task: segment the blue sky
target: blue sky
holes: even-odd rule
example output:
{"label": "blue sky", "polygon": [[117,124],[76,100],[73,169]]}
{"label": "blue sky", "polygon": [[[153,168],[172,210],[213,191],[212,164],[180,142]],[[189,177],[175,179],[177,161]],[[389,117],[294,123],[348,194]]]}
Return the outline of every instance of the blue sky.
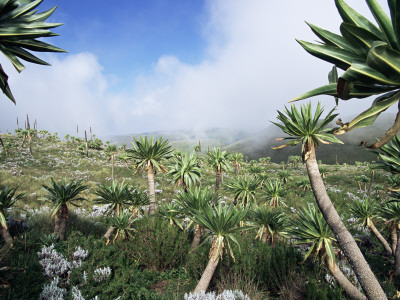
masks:
{"label": "blue sky", "polygon": [[205,45],[202,30],[202,24],[204,20],[204,1],[168,1],[162,0],[150,1],[124,0],[112,3],[108,0],[58,1],[52,0],[43,2],[43,7],[52,7],[58,4],[59,8],[55,12],[51,20],[66,24],[56,30],[62,38],[56,39],[58,45],[71,53],[90,52],[97,56],[100,64],[104,67],[104,72],[117,74],[122,77],[136,75],[144,72],[163,55],[177,55],[181,61],[187,63],[198,63],[202,56]]}
{"label": "blue sky", "polygon": [[[40,57],[52,63],[51,68],[27,63],[27,68],[19,75],[6,60],[0,58],[1,63],[10,77],[10,84],[17,101],[16,106],[3,97],[0,101],[0,128],[2,132],[15,129],[17,116],[22,120],[28,112],[31,119],[36,118],[40,129],[73,134],[77,124],[82,128],[92,127],[98,134],[122,134],[148,131],[186,128],[199,129],[216,126],[262,130],[276,117],[276,110],[282,110],[290,99],[306,91],[326,83],[330,65],[310,56],[296,43],[295,38],[311,41],[316,39],[304,20],[338,33],[340,19],[333,0],[294,0],[278,1],[256,0],[122,0],[118,1],[102,0],[44,0],[38,11],[59,5],[49,21],[65,23],[60,27],[53,30],[61,35],[45,41],[65,49],[69,53],[55,54],[40,53]],[[339,111],[345,114],[356,113],[370,105],[371,101],[355,101],[340,102]],[[359,0],[348,0],[347,3],[363,14],[370,16],[366,3]],[[312,101],[325,102],[327,109],[332,109],[334,102],[331,98],[321,97]],[[384,0],[380,0],[381,6],[388,7]]]}

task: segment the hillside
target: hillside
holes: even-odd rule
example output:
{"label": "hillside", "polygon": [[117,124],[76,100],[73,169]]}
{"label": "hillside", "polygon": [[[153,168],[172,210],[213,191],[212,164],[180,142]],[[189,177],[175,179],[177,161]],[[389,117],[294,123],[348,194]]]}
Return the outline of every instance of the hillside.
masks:
{"label": "hillside", "polygon": [[[257,159],[261,157],[271,157],[271,161],[278,163],[285,160],[289,155],[300,155],[300,145],[297,147],[288,147],[278,150],[270,149],[273,147],[281,144],[281,142],[276,142],[275,139],[282,136],[282,131],[276,126],[272,124],[266,128],[256,133],[249,130],[242,130],[222,128],[211,128],[198,131],[186,129],[182,130],[162,131],[146,132],[129,135],[119,135],[107,137],[111,142],[120,145],[126,144],[129,147],[133,137],[146,136],[153,136],[157,138],[161,137],[168,140],[174,148],[181,151],[190,152],[198,145],[200,140],[203,152],[213,147],[221,147],[225,150],[232,152],[240,152],[252,159]],[[328,164],[341,163],[353,163],[356,161],[372,161],[376,158],[375,154],[364,147],[359,146],[360,142],[365,140],[368,143],[373,143],[377,137],[381,137],[384,133],[392,124],[394,118],[394,114],[386,114],[377,120],[373,126],[357,129],[338,137],[345,144],[321,145],[317,153],[318,159]],[[345,120],[350,120],[354,117],[346,117]],[[337,125],[331,123],[331,127],[336,127]]]}
{"label": "hillside", "polygon": [[[210,244],[205,239],[195,250],[191,249],[195,229],[189,228],[187,216],[190,212],[171,206],[180,194],[179,187],[174,184],[170,175],[157,172],[155,179],[157,209],[156,218],[147,216],[148,206],[125,203],[131,214],[121,214],[121,220],[106,213],[109,206],[99,203],[97,192],[102,183],[108,188],[111,184],[111,163],[103,149],[89,149],[89,156],[85,155],[76,139],[61,141],[53,135],[33,139],[31,156],[27,142],[19,135],[0,135],[7,148],[7,153],[0,146],[0,185],[19,186],[18,192],[26,195],[7,211],[9,229],[14,247],[8,248],[0,238],[0,270],[1,274],[0,299],[38,299],[52,281],[53,273],[44,272],[45,264],[56,270],[52,260],[44,262],[43,258],[52,256],[65,262],[75,257],[77,252],[81,253],[82,261],[60,273],[60,289],[66,294],[81,293],[83,297],[67,299],[154,299],[162,300],[183,299],[183,294],[193,291],[209,259]],[[341,289],[325,281],[326,269],[312,260],[304,264],[302,250],[286,243],[283,235],[271,246],[272,241],[261,242],[256,239],[257,230],[252,227],[246,232],[238,228],[231,250],[224,252],[209,289],[220,293],[224,290],[238,289],[249,295],[250,299],[296,299],[305,293],[314,299],[346,299]],[[348,209],[348,203],[358,203],[363,194],[370,190],[376,198],[385,198],[387,181],[386,172],[379,170],[374,173],[373,185],[369,185],[370,171],[368,163],[354,165],[323,165],[320,170],[324,173],[327,190],[339,213],[354,234],[362,240],[366,240],[363,251],[369,251],[367,256],[376,274],[391,274],[391,265],[382,257],[379,242],[365,232],[363,236],[350,222],[353,218]],[[241,172],[259,180],[253,192],[254,198],[249,200],[260,205],[271,204],[272,200],[267,192],[271,185],[266,184],[286,175],[287,183],[279,184],[279,204],[287,222],[297,218],[299,209],[304,208],[315,201],[309,185],[304,164],[290,165],[282,173],[282,165],[269,162],[253,162],[242,163]],[[80,179],[87,189],[80,194],[84,200],[75,202],[79,207],[68,205],[69,213],[65,241],[58,240],[53,233],[56,229],[54,218],[50,214],[51,209],[57,205],[51,201],[43,201],[48,195],[43,185],[49,185],[51,177],[58,183],[65,177],[67,181]],[[123,182],[142,191],[148,189],[146,172],[133,171],[132,161],[117,160],[114,174],[119,184]],[[200,155],[201,168],[200,185],[202,191],[214,192],[216,179],[214,169],[208,165],[204,156]],[[234,193],[227,185],[238,178],[232,168],[224,173],[219,191],[220,203],[231,205],[234,200]],[[113,221],[118,230],[108,244],[103,236]],[[397,289],[386,275],[382,280],[390,297]],[[164,163],[168,169],[172,169],[173,160]],[[122,223],[124,217],[135,223]],[[275,274],[280,274],[280,280],[276,282]],[[296,290],[291,285],[294,279],[296,283]],[[126,236],[121,236],[122,230]]]}
{"label": "hillside", "polygon": [[[194,130],[187,129],[146,132],[122,135],[117,135],[105,137],[105,138],[118,145],[126,144],[130,145],[133,137],[146,136],[152,136],[156,138],[162,137],[164,139],[168,139],[172,144],[176,143],[178,150],[184,150],[188,147],[193,147],[198,144],[199,140],[201,141],[203,150],[209,147],[228,145],[235,142],[235,141],[243,139],[251,135],[251,131],[228,128],[210,128],[206,129]],[[181,149],[178,147],[184,147]]]}
{"label": "hillside", "polygon": [[[322,145],[318,148],[317,153],[318,159],[327,164],[342,163],[353,163],[356,161],[371,161],[376,158],[376,154],[364,147],[359,146],[360,142],[364,140],[371,144],[376,138],[384,134],[386,128],[382,123],[368,128],[357,129],[339,137],[343,144]],[[285,160],[289,155],[300,155],[301,149],[301,145],[275,150],[271,148],[283,144],[283,141],[276,142],[275,138],[283,136],[279,128],[271,124],[267,129],[255,135],[238,141],[223,148],[232,152],[241,152],[249,157],[249,159],[257,159],[261,157],[271,157],[271,161],[278,163]]]}

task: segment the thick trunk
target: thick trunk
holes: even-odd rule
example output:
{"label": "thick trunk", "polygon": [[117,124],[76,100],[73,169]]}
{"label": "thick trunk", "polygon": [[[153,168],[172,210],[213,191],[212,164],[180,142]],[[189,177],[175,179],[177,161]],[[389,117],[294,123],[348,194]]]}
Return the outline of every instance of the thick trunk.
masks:
{"label": "thick trunk", "polygon": [[329,226],[336,237],[339,245],[350,263],[365,293],[369,299],[388,299],[357,245],[354,239],[343,223],[339,215],[333,205],[326,191],[325,186],[321,177],[319,171],[314,148],[311,148],[309,153],[310,155],[306,161],[306,167],[315,198],[320,210]]}
{"label": "thick trunk", "polygon": [[368,299],[349,281],[336,264],[329,261],[329,257],[327,255],[326,260],[326,262],[328,266],[328,268],[338,283],[352,299],[365,300]]}
{"label": "thick trunk", "polygon": [[153,167],[154,166],[150,165],[147,171],[148,184],[149,200],[149,214],[152,215],[155,213],[156,200],[155,195],[155,189],[154,176]]}
{"label": "thick trunk", "polygon": [[111,157],[112,171],[112,181],[114,181],[114,156],[112,153]]}
{"label": "thick trunk", "polygon": [[60,241],[61,240],[65,240],[65,236],[67,224],[68,214],[68,208],[66,204],[63,204],[60,209],[58,218],[59,224],[58,233]]}
{"label": "thick trunk", "polygon": [[266,244],[268,239],[268,231],[267,227],[264,227],[261,240],[262,242],[262,243]]}
{"label": "thick trunk", "polygon": [[276,244],[278,239],[278,235],[277,233],[273,233],[272,237],[271,238],[271,247],[274,248],[276,247]]}
{"label": "thick trunk", "polygon": [[59,235],[60,221],[59,214],[58,212],[55,216],[55,222],[54,233],[58,235]]}
{"label": "thick trunk", "polygon": [[238,176],[239,174],[239,166],[236,162],[235,164],[235,176]]}
{"label": "thick trunk", "polygon": [[[395,276],[396,276],[400,275],[400,238],[398,238],[396,248],[395,255],[395,259],[394,270]],[[397,236],[399,237],[399,232],[397,232]]]}
{"label": "thick trunk", "polygon": [[10,234],[7,228],[4,227],[0,225],[0,232],[2,237],[5,241],[7,244],[11,245],[13,243],[13,239]]}
{"label": "thick trunk", "polygon": [[393,253],[391,248],[389,244],[386,240],[377,229],[373,223],[371,222],[369,225],[369,226],[371,230],[382,244],[384,247],[387,253],[387,254],[391,256]]}
{"label": "thick trunk", "polygon": [[391,233],[391,239],[392,249],[392,253],[396,253],[397,243],[397,224],[394,222],[393,222],[390,227]]}
{"label": "thick trunk", "polygon": [[109,240],[113,233],[115,229],[115,227],[111,226],[110,226],[107,231],[104,235],[104,239],[105,237],[108,241]]}
{"label": "thick trunk", "polygon": [[195,227],[194,236],[191,247],[193,249],[197,247],[200,243],[202,231],[202,227],[201,229],[200,225],[196,224]]}
{"label": "thick trunk", "polygon": [[221,172],[220,171],[216,171],[216,184],[215,191],[218,191],[220,186],[221,174]]}
{"label": "thick trunk", "polygon": [[194,293],[199,293],[202,291],[206,291],[208,287],[214,273],[217,267],[219,260],[219,256],[215,261],[212,254],[211,257],[203,274],[194,291]]}

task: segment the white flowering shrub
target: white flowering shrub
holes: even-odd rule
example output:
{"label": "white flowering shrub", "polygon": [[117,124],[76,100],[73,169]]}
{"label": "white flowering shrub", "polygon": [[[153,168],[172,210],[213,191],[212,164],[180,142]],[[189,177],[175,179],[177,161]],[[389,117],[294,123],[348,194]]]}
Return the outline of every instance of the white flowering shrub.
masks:
{"label": "white flowering shrub", "polygon": [[45,275],[53,279],[56,276],[63,277],[69,274],[73,268],[79,268],[82,266],[82,262],[88,255],[88,251],[84,250],[78,246],[73,254],[73,258],[72,262],[68,262],[65,257],[57,252],[54,248],[54,244],[48,246],[43,246],[40,252],[37,253],[40,259],[38,264],[42,265]]}
{"label": "white flowering shrub", "polygon": [[48,247],[46,246],[42,246],[41,252],[37,253],[40,259],[38,264],[42,265],[45,275],[51,278],[55,278],[56,276],[61,277],[59,276],[64,276],[70,272],[71,268],[71,263],[68,262],[63,255],[58,253],[54,248],[54,243]]}
{"label": "white flowering shrub", "polygon": [[[61,254],[54,249],[54,243],[49,246],[43,245],[41,252],[36,253],[40,259],[38,264],[42,265],[45,275],[53,279],[51,283],[44,286],[39,299],[54,300],[63,299],[67,294],[66,289],[60,288],[58,286],[60,282],[60,276],[63,280],[63,284],[69,285],[69,277],[71,270],[82,267],[82,262],[90,254],[79,246],[75,247],[75,251],[72,255],[72,261],[70,262]],[[73,300],[85,300],[77,287],[73,286],[71,290],[71,295]],[[87,274],[84,270],[83,275],[83,279],[86,284],[87,281]]]}
{"label": "white flowering shrub", "polygon": [[241,291],[239,290],[224,290],[223,293],[222,293],[218,295],[214,292],[205,293],[203,290],[201,293],[193,293],[185,294],[184,296],[184,300],[250,300],[250,298]]}
{"label": "white flowering shrub", "polygon": [[110,205],[106,204],[108,205],[103,205],[101,206],[95,205],[92,207],[92,211],[88,214],[88,217],[94,218],[103,217],[109,210]]}
{"label": "white flowering shrub", "polygon": [[111,274],[111,270],[112,271],[110,267],[105,267],[103,268],[96,268],[98,269],[94,270],[94,274],[93,278],[96,282],[100,282],[107,279]]}
{"label": "white flowering shrub", "polygon": [[213,300],[217,299],[216,296],[215,292],[212,292],[206,293],[203,291],[199,293],[193,293],[185,294],[184,296],[184,300]]}
{"label": "white flowering shrub", "polygon": [[239,290],[233,290],[235,291],[229,290],[224,290],[223,293],[222,293],[218,296],[217,297],[218,300],[250,300],[250,298],[241,291]]}
{"label": "white flowering shrub", "polygon": [[88,251],[83,249],[79,246],[78,246],[76,247],[75,248],[75,253],[74,251],[73,256],[72,267],[75,268],[79,268],[82,266],[82,262],[88,255],[89,254]]}
{"label": "white flowering shrub", "polygon": [[52,282],[49,284],[44,285],[43,289],[40,295],[39,296],[39,300],[63,300],[67,293],[65,289],[61,288],[58,287],[59,281],[59,277],[55,276],[57,277],[54,277]]}
{"label": "white flowering shrub", "polygon": [[25,210],[29,216],[44,214],[50,214],[51,212],[51,211],[50,207],[46,206],[42,206],[38,209],[34,209],[28,208],[26,205],[25,209],[26,208]]}
{"label": "white flowering shrub", "polygon": [[[72,289],[71,299],[74,300],[85,300],[85,298],[83,297],[81,292],[77,287],[73,286]],[[99,298],[100,297],[96,296],[91,300],[99,300]],[[118,297],[113,300],[120,300],[121,298],[122,297]]]}
{"label": "white flowering shrub", "polygon": [[85,300],[85,299],[82,295],[80,290],[77,287],[73,286],[72,289],[72,300]]}
{"label": "white flowering shrub", "polygon": [[83,271],[82,276],[82,278],[85,284],[86,284],[88,279],[87,274],[87,272],[85,271]]}

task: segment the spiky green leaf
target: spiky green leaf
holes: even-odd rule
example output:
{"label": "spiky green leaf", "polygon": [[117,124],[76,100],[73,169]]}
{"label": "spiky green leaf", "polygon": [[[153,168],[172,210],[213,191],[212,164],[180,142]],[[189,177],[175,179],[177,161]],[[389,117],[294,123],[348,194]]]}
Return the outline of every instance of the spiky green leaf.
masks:
{"label": "spiky green leaf", "polygon": [[400,98],[400,91],[393,91],[379,97],[375,100],[371,107],[359,115],[348,124],[345,125],[335,132],[335,134],[342,134],[347,132],[356,128],[365,127],[372,125],[380,114],[392,105],[398,102]]}
{"label": "spiky green leaf", "polygon": [[391,20],[387,15],[382,8],[378,3],[376,0],[366,0],[367,3],[375,19],[379,25],[380,28],[385,37],[385,41],[393,48],[399,50],[399,45],[397,41]]}

